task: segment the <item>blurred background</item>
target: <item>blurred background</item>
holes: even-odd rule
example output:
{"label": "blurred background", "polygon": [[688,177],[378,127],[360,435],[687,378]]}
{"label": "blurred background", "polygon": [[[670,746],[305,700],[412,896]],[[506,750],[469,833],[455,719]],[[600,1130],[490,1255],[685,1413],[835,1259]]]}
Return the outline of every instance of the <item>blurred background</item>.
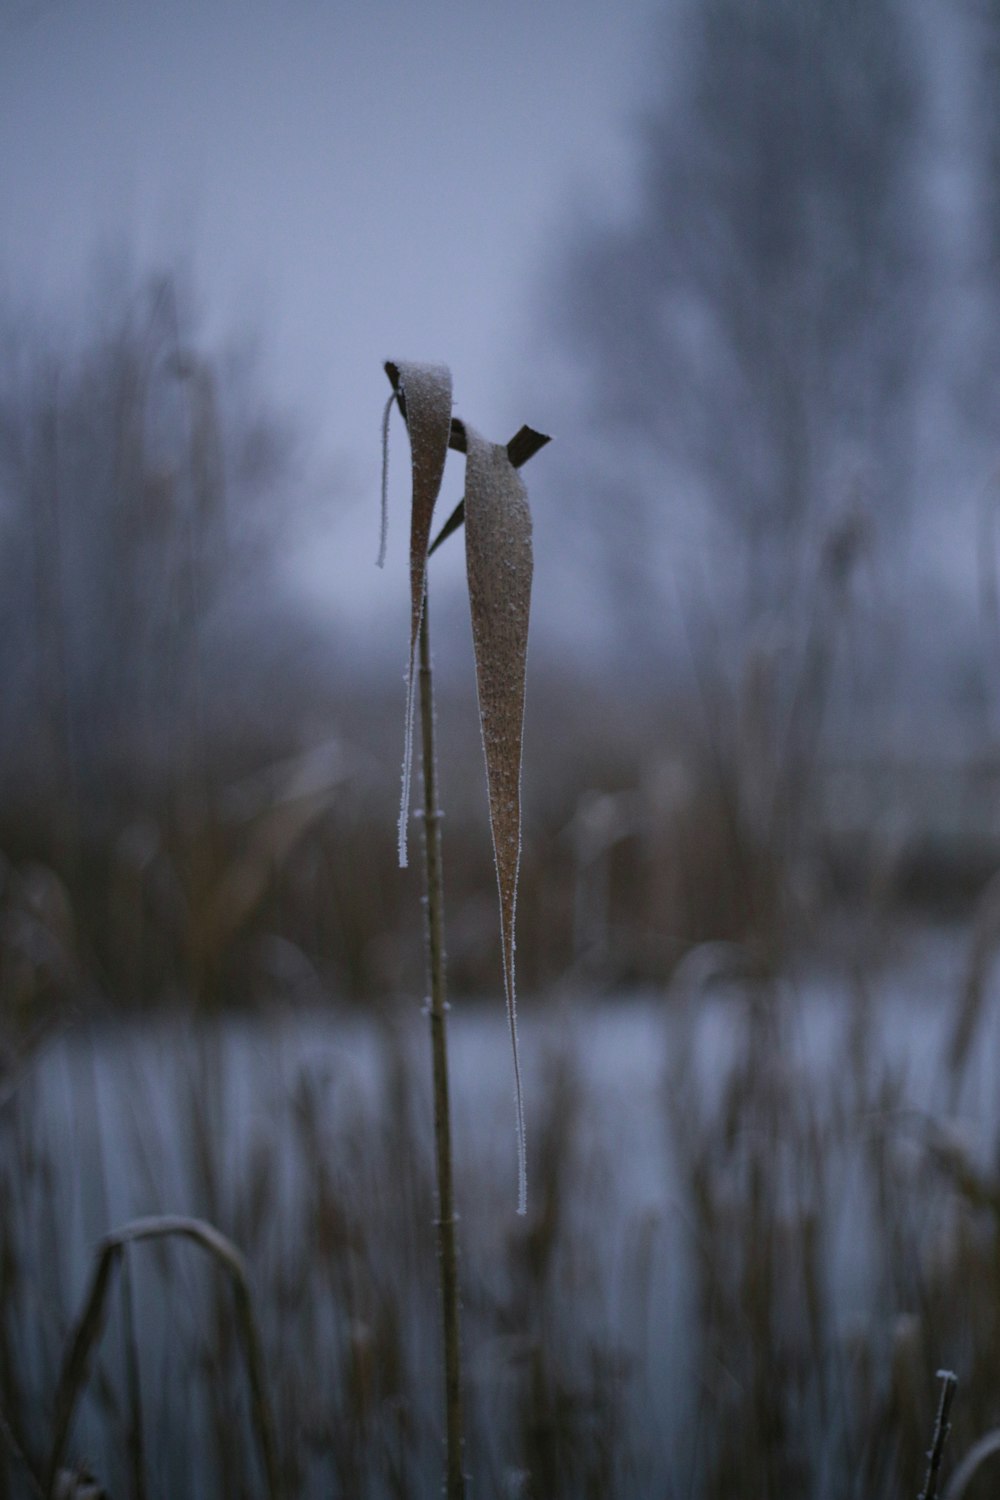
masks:
{"label": "blurred background", "polygon": [[[39,1452],[60,1344],[93,1240],[136,1203],[133,1128],[96,1132],[59,1191],[38,1165],[71,1118],[136,1085],[106,1047],[164,1045],[158,1026],[199,1022],[168,1054],[215,1039],[195,1125],[196,1178],[146,1171],[147,1207],[191,1200],[253,1241],[267,1217],[217,1192],[204,1142],[228,1140],[222,1079],[242,1076],[217,1027],[274,1025],[290,1051],[274,1103],[300,1145],[278,1151],[275,1177],[321,1158],[317,1088],[301,1026],[340,1025],[367,1057],[374,1137],[329,1129],[367,1162],[410,1136],[407,1030],[425,990],[419,871],[395,868],[408,620],[408,446],[398,416],[390,432],[389,565],[376,571],[383,359],[447,361],[458,413],[499,442],[528,422],[556,439],[524,471],[535,518],[535,587],[528,683],[518,961],[529,1026],[575,1011],[600,1027],[610,1093],[631,1088],[628,1058],[665,1048],[644,1106],[673,1164],[621,1209],[627,1252],[580,1275],[656,1278],[649,1213],[686,1216],[702,1252],[665,1324],[704,1363],[684,1493],[817,1493],[840,1470],[801,1435],[821,1428],[871,1495],[915,1483],[948,1329],[978,1370],[1000,1356],[1000,1321],[961,1299],[996,1247],[993,1090],[968,1098],[968,1069],[990,1027],[1000,915],[1000,9],[994,0],[510,0],[503,4],[232,0],[0,0],[0,1022],[8,1225],[0,1400],[13,1495]],[[576,1345],[500,1346],[539,1306],[558,1325],[563,1254],[601,1198],[576,1126],[587,1089],[554,1044],[546,1052],[542,1210],[469,1299],[508,1383],[514,1466],[476,1438],[498,1495],[640,1494],[669,1460],[643,1447],[656,1400],[688,1378],[636,1351],[610,1304],[582,1394]],[[373,1251],[363,1192],[327,1182],[292,1244],[351,1311],[331,1344],[352,1397],[315,1449],[336,1453],[343,1493],[408,1493],[428,1454],[401,1420],[421,1343],[359,1305],[388,1278],[405,1308],[409,1273]],[[499,1028],[500,951],[460,536],[430,566],[443,805],[450,990]],[[886,1262],[869,1345],[843,1311],[844,1270],[824,1231],[870,1187],[872,1253]],[[972,1119],[980,1165],[935,1141],[935,1198],[910,1153],[898,1175],[874,1126],[912,1109],[936,1124]],[[844,1033],[815,1118],[781,1071],[798,1006]],[[403,1370],[388,1395],[360,1368],[382,1338]],[[430,1191],[421,1157],[400,1245],[419,1235]],[[304,1494],[323,1468],[309,1469],[291,1422],[286,1475]],[[776,1175],[776,1139],[811,1166],[807,1185]],[[677,1056],[700,1058],[707,1093],[686,1103]],[[968,1442],[1000,1418],[990,1390],[965,1418]],[[68,1249],[45,1218],[55,1201],[76,1204]],[[191,1109],[177,1097],[156,1118],[162,1144]],[[451,455],[439,516],[461,495],[461,460]],[[279,1288],[289,1266],[269,1241],[258,1261]],[[22,1290],[32,1261],[54,1285]],[[788,1308],[789,1254],[804,1278]],[[816,1201],[829,1174],[848,1196]],[[914,1094],[907,1047],[925,1059]],[[364,1451],[398,1455],[370,1473]]]}
{"label": "blurred background", "polygon": [[[526,420],[558,439],[532,467],[537,564],[525,780],[528,805],[522,962],[532,988],[582,962],[599,983],[664,978],[692,943],[735,941],[765,965],[835,911],[872,900],[967,908],[998,855],[995,401],[999,228],[996,18],[988,5],[634,3],[612,17],[598,3],[468,16],[458,5],[395,6],[137,5],[5,2],[0,56],[3,589],[0,844],[10,864],[7,900],[27,876],[96,992],[131,1005],[178,989],[210,1001],[246,998],[251,975],[285,963],[339,999],[386,993],[400,985],[413,891],[390,867],[406,624],[406,445],[394,432],[391,568],[374,572],[383,358],[442,358],[454,368],[457,410],[500,441]],[[493,987],[495,964],[459,540],[433,568],[445,786],[451,810],[453,981],[460,989]],[[344,880],[361,841],[368,879]]]}

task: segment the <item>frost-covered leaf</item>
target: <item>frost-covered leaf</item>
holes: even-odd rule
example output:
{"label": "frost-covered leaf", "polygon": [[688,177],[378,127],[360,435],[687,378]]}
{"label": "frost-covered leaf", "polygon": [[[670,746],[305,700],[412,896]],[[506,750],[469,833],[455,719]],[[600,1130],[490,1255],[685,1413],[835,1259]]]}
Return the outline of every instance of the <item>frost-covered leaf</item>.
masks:
{"label": "frost-covered leaf", "polygon": [[411,541],[410,546],[411,631],[406,684],[406,716],[398,842],[400,866],[407,866],[407,834],[411,782],[417,646],[424,603],[428,549],[434,506],[440,489],[451,430],[452,382],[448,366],[406,361],[389,361],[385,367],[405,416],[411,449],[412,479]]}
{"label": "frost-covered leaf", "polygon": [[488,442],[466,424],[467,450],[465,513],[467,568],[480,714],[500,904],[504,981],[514,1064],[519,1156],[519,1212],[524,1212],[526,1197],[524,1124],[516,1025],[515,956],[516,898],[521,846],[521,772],[525,679],[532,568],[531,520],[525,488],[504,447]]}

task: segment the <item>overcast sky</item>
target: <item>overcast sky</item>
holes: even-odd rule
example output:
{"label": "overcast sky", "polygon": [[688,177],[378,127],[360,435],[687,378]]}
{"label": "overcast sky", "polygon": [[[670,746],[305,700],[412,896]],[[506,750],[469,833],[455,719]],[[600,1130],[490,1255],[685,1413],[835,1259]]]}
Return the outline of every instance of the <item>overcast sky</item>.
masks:
{"label": "overcast sky", "polygon": [[[553,247],[575,214],[614,212],[628,201],[632,160],[630,134],[642,96],[655,0],[494,0],[338,0],[0,0],[0,281],[16,297],[64,307],[84,288],[101,245],[134,249],[139,265],[192,262],[212,332],[258,326],[274,391],[298,409],[326,452],[346,458],[355,510],[378,492],[377,429],[386,389],[380,361],[389,356],[446,360],[454,369],[457,409],[500,441],[525,420],[544,427],[537,382],[519,376],[531,351],[539,285]],[[375,584],[333,561],[329,577],[339,597],[370,597]],[[326,578],[326,559],[313,570],[314,579]]]}

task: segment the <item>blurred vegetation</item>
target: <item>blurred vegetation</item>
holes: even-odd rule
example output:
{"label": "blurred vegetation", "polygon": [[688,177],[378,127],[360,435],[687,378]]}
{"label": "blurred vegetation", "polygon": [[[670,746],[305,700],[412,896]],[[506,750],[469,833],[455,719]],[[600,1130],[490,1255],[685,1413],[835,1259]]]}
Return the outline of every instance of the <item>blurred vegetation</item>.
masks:
{"label": "blurred vegetation", "polygon": [[[277,1420],[279,1472],[288,1495],[405,1496],[427,1493],[438,1473],[435,1264],[424,1229],[434,1213],[422,1078],[404,1022],[423,992],[421,916],[397,864],[393,818],[403,712],[299,612],[280,561],[306,489],[292,431],[262,397],[247,361],[202,350],[176,280],[165,277],[106,306],[96,324],[53,354],[34,329],[7,337],[0,400],[0,648],[7,687],[0,719],[0,1497],[36,1494],[56,1420],[57,1391],[88,1252],[129,1213],[191,1212],[220,1228],[247,1257]],[[955,1439],[964,1450],[1000,1421],[988,1372],[996,1359],[994,1169],[950,1132],[992,1012],[989,987],[998,928],[994,885],[983,896],[967,973],[933,1090],[942,1109],[912,1131],[905,1080],[880,1034],[877,973],[891,962],[912,850],[874,823],[844,836],[825,816],[828,710],[868,532],[854,512],[833,522],[818,546],[793,648],[749,649],[738,665],[700,653],[693,682],[636,699],[629,685],[575,677],[540,654],[530,680],[519,955],[525,991],[578,997],[652,986],[663,1003],[665,1089],[654,1119],[664,1196],[609,1214],[622,1148],[597,1102],[586,1058],[558,1048],[530,1090],[531,1216],[511,1227],[507,1175],[487,1131],[459,1133],[470,1467],[484,1493],[530,1500],[681,1492],[702,1496],[915,1493],[932,1424],[935,1368],[947,1360],[963,1372]],[[262,1484],[232,1286],[217,1270],[160,1241],[127,1247],[69,1454],[119,1494],[254,1494]],[[500,957],[476,718],[446,689],[442,697],[451,993],[499,996]],[[835,949],[854,975],[854,998],[818,1075],[792,1066],[801,1010],[788,978]],[[342,1063],[281,1065],[299,1027],[346,1001],[365,1002],[371,1075]],[[867,1312],[852,1323],[837,1246],[855,1214],[866,1235]],[[109,1009],[141,1016],[147,1054],[128,1027],[92,1028],[81,1019]],[[721,1006],[726,1043],[706,1044],[699,1017]],[[123,1184],[113,1163],[128,1141],[137,1148]],[[954,886],[930,860],[931,893]],[[199,1016],[192,1033],[175,1031],[179,1010]]]}
{"label": "blurred vegetation", "polygon": [[[519,957],[523,988],[558,1000],[644,988],[663,1048],[663,1090],[642,1124],[658,1190],[616,1212],[628,1156],[587,1055],[556,1047],[528,1093],[533,1184],[528,1222],[510,1222],[508,1180],[485,1120],[459,1138],[471,1471],[481,1494],[533,1500],[659,1496],[911,1497],[922,1483],[941,1363],[960,1371],[953,1456],[1000,1425],[1000,1187],[993,1084],[978,1065],[995,1054],[1000,832],[988,809],[998,773],[988,766],[962,819],[949,824],[920,789],[895,819],[880,777],[901,778],[897,760],[877,763],[850,819],[835,754],[859,749],[848,646],[874,700],[895,669],[892,631],[853,640],[859,580],[875,546],[897,545],[913,497],[914,433],[936,381],[964,373],[971,431],[983,442],[988,340],[929,376],[928,287],[941,285],[914,153],[929,122],[916,32],[893,1],[824,7],[714,0],[677,9],[683,83],[646,122],[640,216],[582,242],[564,280],[574,346],[599,373],[587,413],[590,516],[633,661],[664,674],[638,688],[636,666],[612,680],[536,656],[529,679]],[[374,684],[370,658],[305,619],[284,566],[286,537],[311,522],[300,436],[268,400],[246,352],[205,347],[187,289],[170,275],[114,288],[62,338],[8,319],[0,343],[0,1499],[37,1493],[87,1254],[129,1212],[191,1211],[216,1225],[248,1256],[277,1419],[280,1474],[288,1495],[409,1496],[430,1493],[439,1468],[428,1106],[405,1022],[423,991],[421,915],[396,862],[394,815],[403,703]],[[230,1284],[171,1244],[128,1248],[72,1453],[119,1494],[255,1494],[261,1485]],[[501,969],[477,727],[442,682],[451,993],[499,997]],[[908,903],[975,917],[965,978],[933,994],[940,1029],[932,1069],[915,1084],[886,998]],[[697,534],[679,613],[687,669],[653,601],[663,601],[664,474]],[[797,1044],[826,1014],[794,981],[826,961],[851,983],[817,1059],[804,1063]],[[283,1068],[298,1026],[335,1025],[366,1028],[369,1073],[336,1051]],[[994,198],[976,291],[996,282]],[[136,1031],[78,1024],[107,1009],[142,1021]],[[134,1144],[125,1187],[111,1167]],[[965,641],[962,681],[979,673]]]}
{"label": "blurred vegetation", "polygon": [[[14,1038],[73,1008],[311,1004],[423,993],[419,913],[396,866],[392,830],[403,704],[352,642],[305,616],[285,566],[288,540],[315,523],[303,437],[264,395],[259,367],[245,349],[205,350],[184,282],[172,275],[111,284],[77,326],[57,336],[9,318],[0,346],[0,851],[0,1016]],[[825,819],[826,721],[869,535],[861,511],[832,522],[817,551],[794,638],[759,644],[734,666],[723,651],[696,650],[693,682],[665,681],[651,694],[535,655],[529,688],[519,959],[527,992],[566,981],[606,990],[666,980],[689,947],[714,939],[737,945],[749,970],[770,974],[829,929],[831,912],[895,899],[912,875],[905,836],[874,821],[841,836]],[[496,992],[500,973],[491,858],[481,810],[481,753],[462,690],[440,675],[451,986],[459,996]],[[924,888],[940,896],[952,874],[931,852]],[[987,848],[964,895],[974,895],[991,870]],[[715,629],[708,610],[691,626],[703,646]]]}
{"label": "blurred vegetation", "polygon": [[[1000,1352],[995,1112],[987,1058],[998,1036],[995,991],[960,1000],[932,953],[910,957],[909,1005],[860,969],[846,995],[841,972],[819,993],[747,977],[710,981],[712,954],[699,949],[677,974],[662,1012],[634,1009],[609,1051],[599,1012],[532,1025],[526,1039],[532,1178],[528,1220],[511,1215],[508,1100],[475,1070],[505,1050],[501,1019],[466,1018],[458,1032],[458,1190],[462,1213],[469,1470],[483,1496],[580,1497],[862,1496],[882,1500],[916,1494],[924,1476],[941,1363],[957,1369],[960,1383],[945,1471],[1000,1421],[995,1371]],[[47,1050],[7,1088],[0,1110],[0,1495],[26,1495],[49,1447],[58,1374],[83,1294],[83,1270],[98,1239],[132,1213],[193,1212],[219,1226],[246,1254],[277,1425],[279,1468],[286,1495],[412,1496],[435,1493],[440,1465],[433,1210],[427,1073],[418,1016],[381,1021],[256,1022],[102,1033],[84,1028]],[[130,1247],[68,1450],[116,1494],[262,1494],[239,1326],[228,1280],[183,1246]],[[967,1493],[994,1493],[989,1463]],[[973,990],[985,949],[967,964]]]}
{"label": "blurred vegetation", "polygon": [[[202,353],[188,294],[175,276],[107,292],[90,324],[53,341],[35,327],[8,327],[0,373],[0,642],[5,690],[0,713],[0,848],[3,852],[3,991],[7,1011],[87,992],[134,1004],[183,994],[213,1005],[248,983],[247,971],[295,965],[291,945],[302,940],[313,958],[329,955],[304,932],[319,910],[347,911],[351,895],[336,896],[358,841],[356,804],[329,827],[329,812],[351,774],[350,757],[338,740],[333,682],[338,652],[303,615],[282,567],[309,500],[297,433],[261,394],[259,372],[245,350]],[[336,952],[348,970],[356,959],[347,933]]]}

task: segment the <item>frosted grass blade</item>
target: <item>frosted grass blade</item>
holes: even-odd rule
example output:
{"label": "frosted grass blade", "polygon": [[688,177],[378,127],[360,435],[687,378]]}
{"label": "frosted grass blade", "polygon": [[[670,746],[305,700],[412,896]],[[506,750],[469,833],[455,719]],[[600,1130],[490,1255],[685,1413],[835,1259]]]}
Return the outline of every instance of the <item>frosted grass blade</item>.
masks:
{"label": "frosted grass blade", "polygon": [[425,592],[428,549],[434,507],[441,484],[451,431],[452,381],[448,366],[404,361],[389,361],[384,365],[406,419],[411,449],[412,483],[411,543],[410,548],[411,630],[406,683],[406,714],[398,840],[399,866],[408,864],[407,833],[410,801],[417,648]]}
{"label": "frosted grass blade", "polygon": [[524,1118],[516,1021],[515,944],[516,899],[521,847],[521,774],[525,681],[532,572],[532,526],[525,488],[504,446],[488,442],[466,424],[467,450],[465,513],[467,569],[481,725],[500,906],[504,982],[514,1066],[518,1147],[518,1213],[526,1212],[526,1160]]}

